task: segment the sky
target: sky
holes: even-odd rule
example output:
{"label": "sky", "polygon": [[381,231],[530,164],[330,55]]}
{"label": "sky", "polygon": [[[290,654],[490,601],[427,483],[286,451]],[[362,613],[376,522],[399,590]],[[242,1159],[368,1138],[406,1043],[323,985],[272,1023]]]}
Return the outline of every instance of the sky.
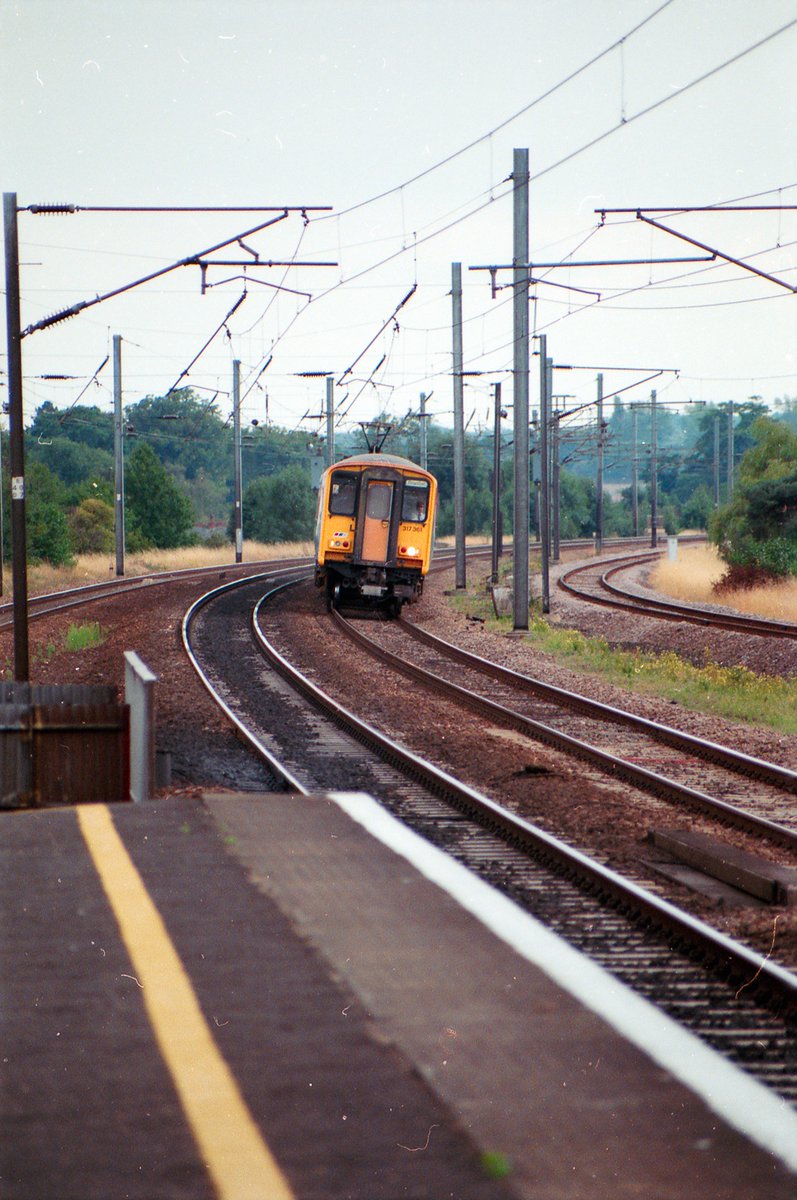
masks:
{"label": "sky", "polygon": [[[529,149],[529,259],[536,267],[529,295],[533,351],[544,332],[560,407],[593,403],[600,371],[604,395],[642,402],[654,386],[661,403],[797,398],[797,158],[797,3],[788,0],[309,0],[0,0],[0,176],[20,206],[56,204],[137,210],[18,216],[23,329],[77,303],[133,287],[23,339],[25,420],[47,399],[63,410],[76,403],[113,406],[111,346],[120,335],[124,403],[187,385],[226,417],[231,410],[233,360],[240,362],[242,419],[317,432],[330,373],[339,430],[386,413],[398,421],[428,395],[427,408],[441,424],[452,424],[452,263],[462,264],[465,415],[472,429],[490,427],[494,382],[512,403],[513,325],[511,271],[473,270],[513,261],[513,150]],[[654,220],[773,277],[767,280],[725,260],[662,263],[655,259],[706,258],[706,252],[637,218],[638,208]],[[230,245],[206,257],[234,264],[207,267],[167,268],[230,239]],[[728,204],[770,207],[767,212],[679,212]],[[146,208],[260,208],[257,212],[145,212]],[[531,362],[531,407],[536,407],[539,367]],[[0,396],[5,397],[5,341],[0,346]]]}

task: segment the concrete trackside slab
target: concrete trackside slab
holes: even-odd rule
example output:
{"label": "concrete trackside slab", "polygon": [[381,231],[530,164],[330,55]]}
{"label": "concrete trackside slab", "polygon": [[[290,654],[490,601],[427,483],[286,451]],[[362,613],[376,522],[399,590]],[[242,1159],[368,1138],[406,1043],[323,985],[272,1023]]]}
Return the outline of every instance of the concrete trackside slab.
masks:
{"label": "concrete trackside slab", "polygon": [[[660,1060],[669,1053],[664,1045],[658,1062],[569,989],[553,981],[556,940],[542,930],[540,964],[476,916],[486,887],[383,813],[369,797],[325,797],[205,795],[205,803],[220,826],[231,853],[244,864],[253,883],[275,901],[296,931],[313,946],[364,1004],[379,1038],[395,1044],[414,1064],[484,1152],[503,1155],[513,1163],[509,1181],[521,1196],[536,1200],[667,1196],[669,1200],[740,1200],[794,1196],[795,1177],[773,1147],[764,1148],[715,1111]],[[634,1006],[625,989],[581,959],[590,987],[607,989],[600,1002],[621,1013]],[[749,1081],[706,1050],[706,1063],[722,1077],[722,1090],[736,1085],[743,1094]],[[673,1062],[693,1055],[703,1071],[702,1046],[687,1037],[686,1051],[674,1028]],[[536,923],[509,904],[521,938],[534,939]],[[754,1096],[778,1104],[752,1083]],[[574,951],[562,949],[572,971]]]}

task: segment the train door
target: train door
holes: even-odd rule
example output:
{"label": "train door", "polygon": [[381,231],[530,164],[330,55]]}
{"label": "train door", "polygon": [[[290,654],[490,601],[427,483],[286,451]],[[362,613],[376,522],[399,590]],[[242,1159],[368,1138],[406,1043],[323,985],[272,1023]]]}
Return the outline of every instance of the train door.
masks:
{"label": "train door", "polygon": [[361,557],[364,562],[376,562],[383,563],[387,560],[391,517],[395,485],[393,481],[381,479],[367,479],[363,524]]}

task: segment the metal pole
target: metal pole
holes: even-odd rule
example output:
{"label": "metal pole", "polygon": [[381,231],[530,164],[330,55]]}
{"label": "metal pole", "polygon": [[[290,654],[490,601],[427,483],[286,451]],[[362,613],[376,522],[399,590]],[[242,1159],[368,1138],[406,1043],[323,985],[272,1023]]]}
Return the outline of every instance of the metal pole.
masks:
{"label": "metal pole", "polygon": [[501,472],[501,383],[497,381],[494,385],[494,445],[493,470],[492,548],[491,573],[491,582],[498,583],[498,563],[503,550],[502,539],[500,502]]}
{"label": "metal pole", "polygon": [[734,458],[735,454],[733,421],[734,417],[734,406],[732,401],[730,401],[728,411],[727,452],[728,456],[727,469],[727,501],[730,505],[732,499],[734,486]]}
{"label": "metal pole", "polygon": [[114,497],[116,576],[123,576],[125,571],[124,457],[123,440],[122,377],[121,368],[121,335],[113,335],[113,342],[114,433]]}
{"label": "metal pole", "polygon": [[548,613],[550,609],[549,565],[550,557],[550,496],[548,434],[550,419],[550,399],[548,390],[547,349],[547,334],[539,336],[540,368],[540,503],[539,507],[542,581],[542,605],[543,613]]}
{"label": "metal pole", "polygon": [[560,517],[561,495],[561,417],[560,413],[552,413],[552,448],[551,452],[552,462],[552,512],[551,516],[552,538],[552,560],[557,564],[560,560]]}
{"label": "metal pole", "polygon": [[[529,236],[529,186],[528,149],[515,148],[513,160],[514,200],[513,205],[513,316],[514,338],[513,373],[514,393],[514,478],[513,565],[513,626],[516,631],[528,630],[529,596],[529,274],[528,270]],[[544,370],[545,353],[543,348],[541,352]]]}
{"label": "metal pole", "polygon": [[597,465],[596,488],[596,553],[601,553],[603,549],[604,523],[603,483],[604,469],[604,440],[603,417],[603,374],[599,373],[597,377]]}
{"label": "metal pole", "polygon": [[332,375],[328,375],[326,381],[326,459],[327,467],[334,466],[335,456],[334,417],[334,379]]}
{"label": "metal pole", "polygon": [[461,263],[452,263],[453,368],[454,398],[453,404],[454,416],[454,506],[455,528],[455,587],[462,590],[466,585],[465,544],[465,490],[464,467],[464,408],[463,383],[462,302]]}
{"label": "metal pole", "polygon": [[531,506],[530,515],[536,540],[540,540],[540,530],[539,451],[539,438],[538,421],[536,415],[532,419],[530,426],[530,442],[529,457]]}
{"label": "metal pole", "polygon": [[240,360],[233,360],[233,420],[234,442],[234,463],[235,515],[234,525],[235,529],[235,563],[242,562],[243,533],[242,528],[242,451],[240,405]]}
{"label": "metal pole", "polygon": [[10,458],[11,482],[12,568],[14,634],[14,672],[16,681],[27,682],[29,677],[27,574],[23,402],[20,311],[19,260],[16,193],[4,193],[4,232],[5,254]]}
{"label": "metal pole", "polygon": [[651,393],[651,451],[650,474],[651,496],[651,547],[656,549],[658,542],[657,529],[658,515],[657,456],[657,394],[655,388]]}
{"label": "metal pole", "polygon": [[639,466],[638,459],[638,424],[636,407],[632,407],[632,529],[634,538],[639,536],[639,487],[638,470]]}
{"label": "metal pole", "polygon": [[3,440],[2,435],[2,431],[0,428],[0,595],[2,595],[4,586],[3,573],[4,533],[4,507],[3,484],[2,445]]}
{"label": "metal pole", "polygon": [[428,445],[427,432],[426,403],[427,397],[425,393],[420,393],[420,465],[424,471],[428,469]]}
{"label": "metal pole", "polygon": [[717,415],[714,419],[714,469],[713,473],[714,481],[714,509],[720,508],[720,419]]}

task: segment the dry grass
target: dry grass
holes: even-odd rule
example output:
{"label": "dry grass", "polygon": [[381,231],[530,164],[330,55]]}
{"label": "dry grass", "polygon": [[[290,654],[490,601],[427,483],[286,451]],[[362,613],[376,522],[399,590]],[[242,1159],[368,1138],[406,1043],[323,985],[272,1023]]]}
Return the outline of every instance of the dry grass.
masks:
{"label": "dry grass", "polygon": [[736,609],[741,612],[773,619],[797,622],[797,578],[766,587],[716,594],[711,587],[724,574],[725,566],[712,546],[679,547],[677,560],[662,559],[651,574],[651,584],[657,590],[677,599],[695,603],[708,602]]}
{"label": "dry grass", "polygon": [[[116,568],[115,555],[81,555],[72,568],[54,568],[46,564],[31,565],[28,569],[28,591],[30,595],[39,595],[95,582],[105,581],[114,577]],[[231,546],[220,549],[210,549],[200,546],[164,551],[154,550],[139,554],[125,555],[125,578],[164,571],[185,570],[206,566],[225,566],[235,562],[235,554]],[[288,556],[305,556],[313,554],[311,542],[271,545],[247,541],[243,545],[243,563],[251,563],[272,560]],[[11,583],[9,570],[7,584]]]}

